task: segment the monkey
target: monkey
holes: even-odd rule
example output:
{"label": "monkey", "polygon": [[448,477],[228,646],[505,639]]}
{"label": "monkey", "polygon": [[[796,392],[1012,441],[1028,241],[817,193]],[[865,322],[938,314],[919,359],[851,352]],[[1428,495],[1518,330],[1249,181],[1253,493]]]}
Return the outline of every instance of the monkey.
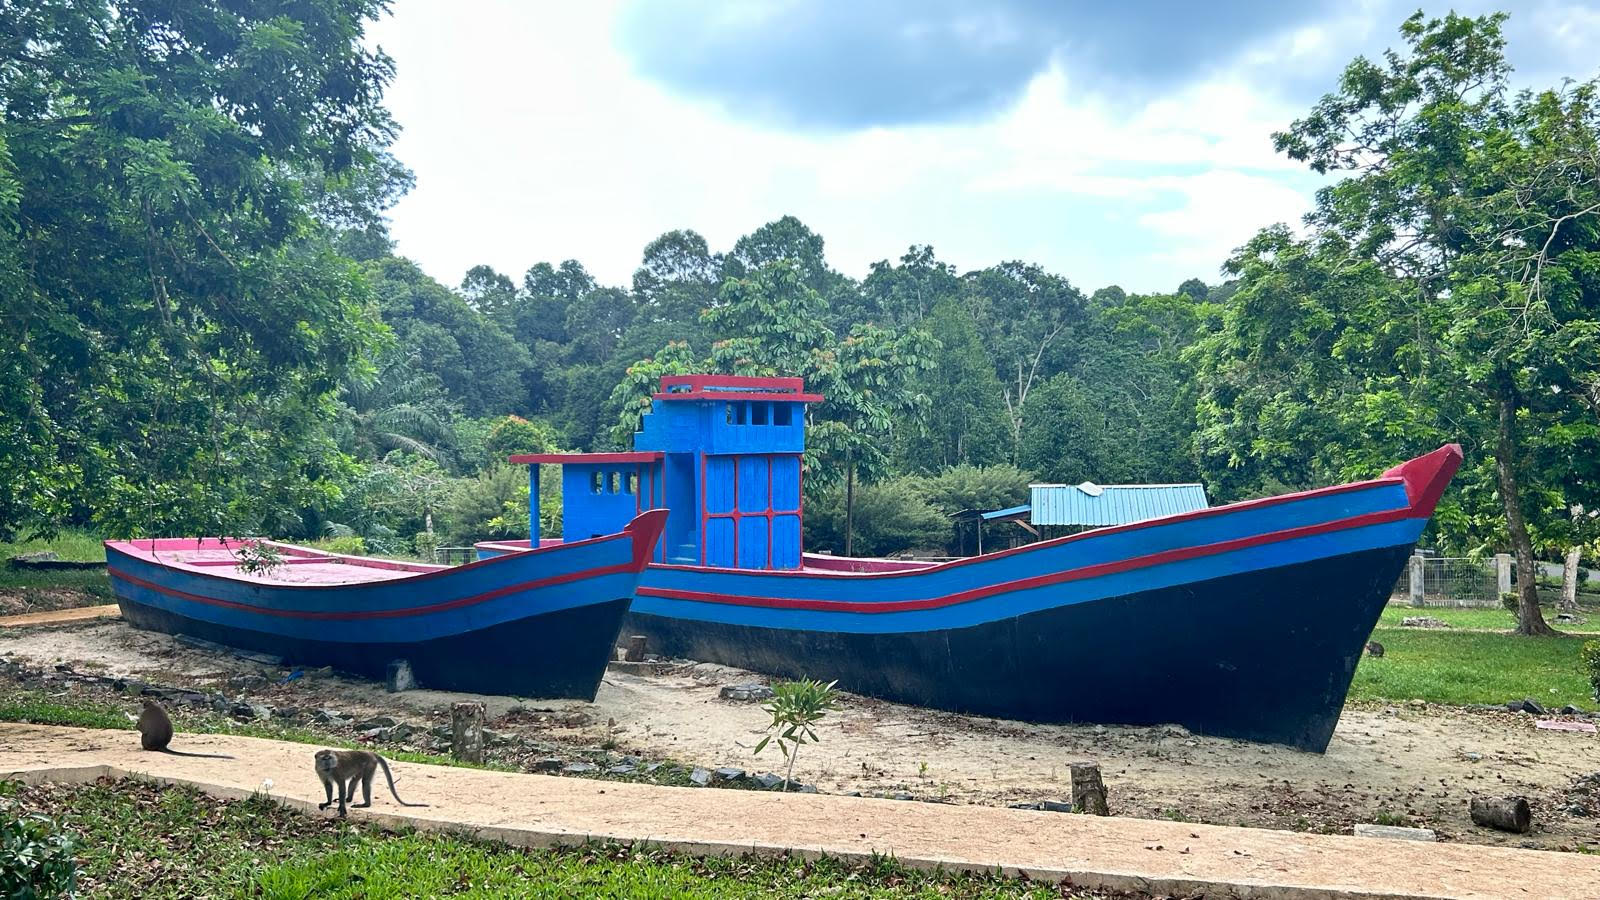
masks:
{"label": "monkey", "polygon": [[142,748],[147,751],[157,751],[179,756],[203,758],[234,759],[231,755],[192,753],[173,750],[168,746],[174,735],[174,727],[166,711],[154,700],[146,698],[143,702],[143,709],[137,720],[137,727],[140,733],[140,740]]}
{"label": "monkey", "polygon": [[393,796],[400,805],[408,807],[426,807],[428,804],[408,803],[400,798],[395,788],[395,782],[387,762],[378,754],[363,750],[349,750],[339,751],[323,749],[314,754],[314,768],[325,789],[327,801],[318,806],[318,810],[325,810],[334,803],[334,791],[337,784],[339,791],[338,801],[340,818],[347,815],[347,802],[353,800],[356,781],[360,781],[363,793],[363,803],[349,805],[354,808],[371,807],[371,789],[377,768],[381,766]]}

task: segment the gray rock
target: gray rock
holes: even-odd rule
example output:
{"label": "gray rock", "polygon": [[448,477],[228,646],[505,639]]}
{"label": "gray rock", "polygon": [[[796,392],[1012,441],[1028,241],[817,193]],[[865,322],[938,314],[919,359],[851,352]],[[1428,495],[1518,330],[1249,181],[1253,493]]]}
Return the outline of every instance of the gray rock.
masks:
{"label": "gray rock", "polygon": [[1581,804],[1574,803],[1566,807],[1564,811],[1570,816],[1579,817],[1588,817],[1589,813],[1588,808]]}
{"label": "gray rock", "polygon": [[453,736],[453,727],[449,724],[441,724],[430,729],[430,734],[437,738],[445,740],[450,740]]}
{"label": "gray rock", "polygon": [[553,772],[560,771],[565,764],[561,759],[548,757],[537,760],[533,763],[533,767],[534,771],[543,772]]}
{"label": "gray rock", "polygon": [[324,708],[315,710],[312,714],[312,719],[317,722],[322,723],[332,722],[336,720],[342,720],[346,718],[345,714],[339,711]]}
{"label": "gray rock", "polygon": [[890,799],[906,801],[911,801],[915,799],[912,794],[901,792],[893,794]]}
{"label": "gray rock", "polygon": [[642,761],[639,757],[632,755],[626,755],[621,758],[620,763],[625,765],[636,766],[640,765]]}
{"label": "gray rock", "polygon": [[780,786],[784,782],[781,777],[771,773],[763,773],[758,775],[754,776],[753,780],[764,789],[771,790]]}
{"label": "gray rock", "polygon": [[1448,628],[1452,627],[1446,622],[1433,616],[1415,616],[1413,617],[1403,617],[1402,622],[1402,627],[1425,628]]}
{"label": "gray rock", "polygon": [[1542,715],[1546,714],[1546,709],[1532,698],[1526,698],[1518,701],[1511,701],[1506,704],[1507,709],[1514,712],[1524,712],[1536,715]]}
{"label": "gray rock", "polygon": [[247,703],[238,703],[229,710],[229,715],[236,719],[247,721],[263,717],[257,714],[258,707]]}
{"label": "gray rock", "polygon": [[796,792],[814,794],[819,793],[818,789],[814,785],[806,784],[802,784],[796,790]]}
{"label": "gray rock", "polygon": [[689,777],[692,783],[701,786],[707,786],[710,784],[712,772],[703,768],[695,767]]}
{"label": "gray rock", "polygon": [[502,733],[487,728],[483,728],[482,732],[484,743],[488,745],[505,743],[507,739]]}
{"label": "gray rock", "polygon": [[742,769],[731,767],[723,767],[713,771],[714,779],[719,782],[726,782],[737,781],[744,778],[746,773]]}
{"label": "gray rock", "polygon": [[403,741],[418,733],[418,729],[411,725],[404,723],[399,723],[386,729],[381,729],[380,739],[387,741]]}
{"label": "gray rock", "polygon": [[300,714],[300,708],[293,706],[279,706],[274,709],[274,715],[279,718],[290,719],[297,718]]}
{"label": "gray rock", "polygon": [[665,764],[661,762],[654,762],[645,766],[644,772],[649,773],[653,773],[660,769]]}
{"label": "gray rock", "polygon": [[1364,823],[1353,825],[1353,835],[1361,837],[1431,842],[1437,841],[1437,834],[1430,829],[1391,826]]}
{"label": "gray rock", "polygon": [[605,774],[614,775],[623,775],[632,774],[635,770],[635,766],[627,764],[619,764],[608,767]]}
{"label": "gray rock", "polygon": [[721,687],[719,694],[723,699],[739,701],[758,701],[768,699],[774,695],[770,687],[756,683],[746,683]]}
{"label": "gray rock", "polygon": [[391,717],[385,716],[378,716],[359,722],[355,727],[359,730],[365,731],[373,729],[391,728],[397,724],[396,720]]}
{"label": "gray rock", "polygon": [[392,693],[411,690],[417,687],[417,682],[412,670],[411,664],[406,659],[392,661],[387,665],[385,680],[385,690]]}
{"label": "gray rock", "polygon": [[1044,811],[1067,813],[1073,812],[1074,808],[1072,802],[1052,801],[1046,800],[1039,803],[1039,808]]}
{"label": "gray rock", "polygon": [[210,705],[214,711],[221,713],[227,713],[232,709],[234,705],[232,701],[224,695],[218,694],[210,697]]}
{"label": "gray rock", "polygon": [[1564,715],[1584,715],[1585,711],[1572,705],[1564,705],[1558,712]]}
{"label": "gray rock", "polygon": [[586,774],[598,771],[598,767],[592,764],[583,762],[575,762],[566,765],[560,770],[564,773],[569,774]]}

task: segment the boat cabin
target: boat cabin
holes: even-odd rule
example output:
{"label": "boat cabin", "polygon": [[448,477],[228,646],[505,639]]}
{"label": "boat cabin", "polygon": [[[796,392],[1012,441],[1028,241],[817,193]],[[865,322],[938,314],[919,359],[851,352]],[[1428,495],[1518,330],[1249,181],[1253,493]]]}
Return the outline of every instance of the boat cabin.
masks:
{"label": "boat cabin", "polygon": [[[805,405],[823,398],[804,392],[802,379],[711,375],[663,376],[629,452],[514,455],[509,461],[529,464],[531,510],[539,509],[539,463],[562,465],[563,537],[570,541],[616,532],[642,510],[665,507],[670,514],[655,556],[656,562],[750,569],[801,569],[801,535]],[[540,544],[537,513],[530,516],[530,542]]]}

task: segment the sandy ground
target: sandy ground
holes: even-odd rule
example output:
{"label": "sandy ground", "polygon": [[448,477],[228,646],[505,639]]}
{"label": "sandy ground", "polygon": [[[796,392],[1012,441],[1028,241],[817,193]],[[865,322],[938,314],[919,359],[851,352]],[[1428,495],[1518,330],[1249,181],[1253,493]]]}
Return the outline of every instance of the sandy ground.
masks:
{"label": "sandy ground", "polygon": [[[1348,833],[1352,823],[1376,821],[1384,812],[1439,831],[1443,839],[1534,848],[1600,849],[1600,797],[1573,793],[1575,778],[1600,771],[1600,738],[1593,734],[1536,730],[1532,716],[1423,705],[1347,707],[1327,754],[1192,735],[1177,727],[1041,726],[936,712],[847,695],[844,706],[821,724],[821,743],[802,750],[794,776],[829,793],[909,794],[917,799],[990,806],[1063,799],[1069,794],[1069,765],[1086,759],[1100,762],[1115,815]],[[618,752],[699,765],[782,771],[778,754],[751,755],[768,719],[756,703],[719,700],[719,686],[761,680],[747,673],[705,664],[678,666],[652,674],[609,672],[595,703],[484,697],[493,729],[563,746],[590,747],[614,741]],[[287,671],[181,645],[166,635],[138,631],[119,621],[74,626],[0,630],[0,653],[37,664],[74,663],[76,667],[249,696],[259,702],[340,709],[357,715],[385,714],[426,725],[447,721],[449,703],[467,695],[423,690],[388,695],[377,683],[314,672],[282,686],[274,683]],[[1508,835],[1473,827],[1466,812],[1470,797],[1526,795],[1535,810],[1536,828],[1529,835]]]}
{"label": "sandy ground", "polygon": [[[1600,862],[1589,856],[1339,836],[1311,835],[1171,822],[818,795],[691,789],[398,763],[393,769],[407,802],[428,805],[402,810],[387,796],[374,796],[372,808],[352,813],[387,825],[463,829],[518,845],[576,844],[592,836],[631,843],[646,840],[692,854],[797,853],[860,860],[871,854],[891,854],[908,865],[1025,874],[1032,878],[1150,894],[1280,900],[1310,898],[1592,898],[1600,894]],[[308,765],[309,747],[234,735],[189,735],[197,751],[228,754],[232,759],[187,758],[140,751],[130,733],[0,723],[0,771],[33,780],[82,779],[125,773],[190,784],[230,799],[263,790],[279,801],[312,814],[323,794]]]}

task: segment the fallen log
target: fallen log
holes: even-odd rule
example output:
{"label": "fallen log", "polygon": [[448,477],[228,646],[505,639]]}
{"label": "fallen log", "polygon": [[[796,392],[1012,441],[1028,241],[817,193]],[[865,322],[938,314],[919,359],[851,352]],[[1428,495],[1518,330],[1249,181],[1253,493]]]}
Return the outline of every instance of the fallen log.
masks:
{"label": "fallen log", "polygon": [[1473,822],[1478,825],[1516,833],[1527,833],[1531,827],[1531,809],[1525,798],[1518,797],[1508,798],[1473,798],[1470,803],[1470,815]]}

